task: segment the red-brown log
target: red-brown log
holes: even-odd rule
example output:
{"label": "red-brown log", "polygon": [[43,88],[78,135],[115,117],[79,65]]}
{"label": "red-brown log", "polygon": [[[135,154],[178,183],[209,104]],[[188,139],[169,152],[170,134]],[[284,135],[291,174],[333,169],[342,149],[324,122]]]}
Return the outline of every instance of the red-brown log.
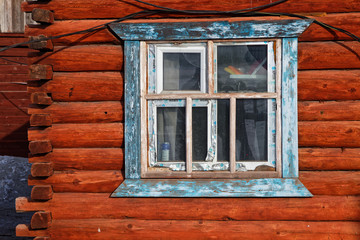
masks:
{"label": "red-brown log", "polygon": [[29,70],[29,77],[32,79],[51,79],[53,75],[53,70],[51,65],[44,65],[37,64],[33,65],[30,65]]}
{"label": "red-brown log", "polygon": [[27,40],[27,38],[26,38],[22,35],[17,37],[5,36],[0,36],[0,46],[6,46],[20,43],[28,41]]}
{"label": "red-brown log", "polygon": [[47,93],[43,92],[36,92],[32,93],[30,98],[32,103],[34,104],[45,105],[50,105],[52,104],[52,100],[50,96]]}
{"label": "red-brown log", "polygon": [[54,13],[52,11],[44,9],[38,8],[33,8],[32,11],[32,20],[43,23],[53,23],[54,21]]}
{"label": "red-brown log", "polygon": [[315,196],[311,198],[156,198],[152,199],[146,198],[109,198],[110,193],[55,193],[53,199],[44,203],[32,202],[26,198],[22,197],[16,199],[16,211],[51,211],[53,220],[64,219],[118,218],[156,220],[165,219],[172,220],[242,220],[249,221],[253,220],[268,221],[287,220],[310,221],[360,221],[360,196]]}
{"label": "red-brown log", "polygon": [[310,71],[298,71],[298,96],[299,100],[360,100],[360,70],[314,70]]}
{"label": "red-brown log", "polygon": [[34,140],[36,141],[31,141],[29,144],[29,151],[33,154],[47,153],[52,151],[52,146],[51,141],[47,140]]}
{"label": "red-brown log", "polygon": [[51,239],[66,239],[87,240],[90,235],[93,240],[114,239],[213,239],[265,239],[279,239],[283,240],[287,239],[291,240],[296,239],[335,239],[339,238],[346,239],[356,239],[359,235],[358,231],[360,223],[356,222],[336,222],[292,221],[208,221],[198,221],[160,220],[110,219],[91,219],[77,220],[54,220],[50,229],[46,230],[46,235],[51,236]]}
{"label": "red-brown log", "polygon": [[50,106],[46,108],[41,108],[34,106],[29,108],[28,111],[29,114],[33,114],[30,119],[30,124],[33,126],[49,126],[53,123],[100,123],[119,122],[123,121],[123,103],[119,101],[106,101],[102,102],[55,102]]}
{"label": "red-brown log", "polygon": [[52,120],[50,114],[45,114],[42,113],[38,114],[32,114],[30,118],[30,125],[33,126],[51,126],[52,124]]}
{"label": "red-brown log", "polygon": [[302,170],[360,170],[360,148],[299,148],[299,168]]}
{"label": "red-brown log", "polygon": [[299,43],[299,51],[298,55],[299,59],[299,69],[352,69],[360,68],[360,43],[351,41],[352,42],[305,42]]}
{"label": "red-brown log", "polygon": [[42,162],[49,162],[53,163],[54,170],[59,171],[74,169],[77,170],[121,170],[123,167],[123,149],[119,148],[54,148],[53,151],[45,155],[33,155],[29,156],[29,162],[33,163]]}
{"label": "red-brown log", "polygon": [[33,163],[31,167],[31,176],[34,177],[48,177],[52,175],[53,175],[54,170],[53,168],[53,164],[50,162],[43,162],[39,163]]}
{"label": "red-brown log", "polygon": [[98,45],[94,46],[88,45],[90,46],[81,46],[59,47],[55,47],[53,52],[49,53],[40,52],[29,54],[30,60],[33,64],[47,64],[52,65],[54,71],[69,71],[67,72],[76,71],[118,71],[122,70],[123,60],[123,51],[122,46],[118,45]]}
{"label": "red-brown log", "polygon": [[18,82],[6,83],[0,82],[0,87],[1,91],[27,91],[26,87],[26,83],[24,82]]}
{"label": "red-brown log", "polygon": [[298,102],[298,115],[299,121],[360,121],[360,101],[329,101],[323,102],[308,101],[304,102]]}
{"label": "red-brown log", "polygon": [[28,66],[25,66],[17,64],[12,64],[14,65],[0,65],[0,72],[3,74],[17,74],[15,75],[26,74],[28,71]]}
{"label": "red-brown log", "polygon": [[45,129],[37,128],[30,128],[28,132],[28,140],[33,141],[50,140],[53,147],[56,148],[64,148],[99,147],[111,148],[112,147],[121,147],[123,143],[123,123],[103,123],[101,124],[53,124],[52,126]]}
{"label": "red-brown log", "polygon": [[37,237],[36,237],[32,240],[50,240],[50,237],[44,236],[39,236]]}
{"label": "red-brown log", "polygon": [[298,123],[299,135],[299,146],[304,147],[344,147],[355,148],[360,147],[360,121],[302,121]]}
{"label": "red-brown log", "polygon": [[33,200],[37,200],[46,201],[52,199],[53,195],[53,190],[51,185],[37,185],[32,188],[31,195],[31,199]]}
{"label": "red-brown log", "polygon": [[[101,2],[90,2],[86,0],[54,0],[44,3],[33,2],[23,2],[22,7],[23,11],[31,12],[33,8],[40,8],[52,10],[55,14],[55,19],[74,19],[75,15],[77,19],[96,18],[120,18],[135,12],[153,8],[153,7],[139,3],[135,3],[123,1],[102,0]],[[360,8],[357,0],[328,0],[325,2],[321,0],[304,0],[300,2],[294,0],[290,0],[286,2],[264,10],[267,12],[284,12],[288,13],[311,12],[359,12]],[[184,10],[216,10],[231,11],[235,10],[234,6],[234,2],[222,1],[212,1],[200,0],[195,3],[191,0],[179,1],[173,1],[155,0],[150,3],[172,8]],[[245,0],[236,1],[236,9],[242,9],[265,5],[270,2],[266,0],[261,0],[254,2],[250,2]],[[157,14],[151,17],[164,17],[164,15]]]}
{"label": "red-brown log", "polygon": [[39,179],[29,176],[28,183],[29,185],[48,184],[52,185],[54,192],[94,192],[101,193],[114,191],[121,183],[124,179],[122,172],[113,170],[109,171],[78,171],[71,170],[63,172],[56,172],[51,176],[45,179]]}
{"label": "red-brown log", "polygon": [[50,227],[51,223],[51,213],[49,212],[44,212],[40,211],[35,213],[34,214],[31,219],[30,227],[32,230],[41,229],[45,229],[49,227]]}
{"label": "red-brown log", "polygon": [[8,74],[4,73],[0,73],[0,82],[24,82],[24,83],[30,80],[30,79],[27,73],[19,74],[14,74],[10,73]]}
{"label": "red-brown log", "polygon": [[53,101],[118,101],[123,99],[123,78],[121,72],[76,72],[72,73],[56,72],[53,77],[53,80],[42,84],[43,85],[33,85],[27,88],[29,92],[42,91],[51,93]]}
{"label": "red-brown log", "polygon": [[34,240],[38,237],[35,236],[43,236],[47,234],[47,230],[32,230],[29,225],[22,224],[18,224],[16,227],[16,236],[19,237],[37,237]]}
{"label": "red-brown log", "polygon": [[37,52],[37,50],[33,50],[28,48],[11,48],[0,52],[0,57],[27,57],[28,55],[28,54]]}
{"label": "red-brown log", "polygon": [[17,57],[9,57],[1,58],[0,61],[0,65],[12,65],[15,63],[11,61],[15,61],[26,65],[28,64],[28,60],[27,56],[19,56]]}
{"label": "red-brown log", "polygon": [[29,48],[38,50],[49,51],[53,50],[53,44],[51,40],[46,40],[47,37],[43,35],[38,35],[40,36],[31,36],[29,37],[29,41],[33,41],[28,44]]}

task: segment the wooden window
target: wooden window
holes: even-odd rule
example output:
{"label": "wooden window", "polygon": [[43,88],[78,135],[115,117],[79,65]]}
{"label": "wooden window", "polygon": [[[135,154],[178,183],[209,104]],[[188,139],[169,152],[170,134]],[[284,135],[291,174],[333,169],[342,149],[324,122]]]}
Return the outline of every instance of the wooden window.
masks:
{"label": "wooden window", "polygon": [[311,20],[283,20],[285,21],[218,22],[134,23],[112,24],[111,29],[124,40],[125,59],[125,180],[111,196],[115,197],[291,197],[307,197],[311,195],[298,179],[297,128],[297,36],[310,25]]}

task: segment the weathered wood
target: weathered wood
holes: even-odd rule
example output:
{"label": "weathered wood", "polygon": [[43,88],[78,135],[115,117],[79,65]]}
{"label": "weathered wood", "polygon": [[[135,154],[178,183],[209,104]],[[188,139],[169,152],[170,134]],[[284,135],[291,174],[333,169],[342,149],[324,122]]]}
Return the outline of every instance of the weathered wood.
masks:
{"label": "weathered wood", "polygon": [[299,100],[360,100],[360,70],[314,70],[312,71],[299,71],[298,74],[299,79],[298,84],[298,96]]}
{"label": "weathered wood", "polygon": [[51,184],[54,192],[95,192],[99,193],[110,192],[116,189],[124,179],[123,174],[119,171],[76,171],[71,170],[67,171],[61,172],[56,172],[51,176],[45,179],[39,179],[29,176],[28,183],[30,185],[47,184]]}
{"label": "weathered wood", "polygon": [[46,40],[47,37],[43,35],[38,35],[40,36],[31,36],[29,37],[29,41],[35,41],[28,44],[29,48],[39,50],[52,50],[53,48],[53,44],[51,40]]}
{"label": "weathered wood", "polygon": [[299,148],[299,160],[300,158],[299,167],[302,170],[360,170],[360,149],[356,148]]}
{"label": "weathered wood", "polygon": [[45,105],[51,105],[53,101],[52,100],[50,96],[47,93],[43,92],[36,92],[32,93],[30,98],[32,103],[34,104]]}
{"label": "weathered wood", "polygon": [[24,82],[24,83],[30,80],[30,77],[29,79],[28,74],[22,73],[24,74],[13,74],[9,73],[9,74],[4,73],[0,73],[0,82]]}
{"label": "weathered wood", "polygon": [[53,23],[54,21],[54,13],[48,10],[39,8],[35,8],[31,10],[32,14],[32,20],[43,23]]}
{"label": "weathered wood", "polygon": [[19,36],[17,37],[13,37],[8,33],[6,33],[6,35],[0,36],[0,46],[6,46],[15,44],[25,42],[27,41],[27,37],[26,39],[23,34],[19,34]]}
{"label": "weathered wood", "polygon": [[32,188],[31,195],[31,199],[34,200],[40,200],[44,201],[52,199],[53,195],[53,190],[51,185],[37,185]]}
{"label": "weathered wood", "polygon": [[2,74],[22,74],[27,73],[28,69],[28,67],[26,66],[15,64],[11,65],[0,65],[0,70]]}
{"label": "weathered wood", "polygon": [[33,53],[37,51],[38,50],[33,50],[26,48],[11,48],[4,51],[1,51],[0,54],[1,57],[27,57],[29,53]]}
{"label": "weathered wood", "polygon": [[360,59],[358,54],[360,51],[360,44],[357,42],[350,41],[352,42],[304,42],[299,44],[299,69],[340,69],[353,69],[360,68]]}
{"label": "weathered wood", "polygon": [[30,65],[29,68],[29,77],[32,79],[51,79],[53,75],[52,65],[44,65],[36,64],[34,65]]}
{"label": "weathered wood", "polygon": [[45,230],[31,230],[29,225],[22,224],[18,224],[16,227],[16,236],[19,237],[33,237],[47,235],[47,231]]}
{"label": "weathered wood", "polygon": [[52,124],[52,120],[50,114],[32,114],[30,118],[30,126],[51,126]]}
{"label": "weathered wood", "polygon": [[36,141],[31,141],[29,144],[29,151],[33,154],[37,154],[51,152],[52,148],[52,146],[51,141],[47,140],[38,140],[40,141],[34,140]]}
{"label": "weathered wood", "polygon": [[320,102],[308,101],[306,102],[299,102],[298,107],[298,113],[299,121],[360,121],[360,101],[332,101]]}
{"label": "weathered wood", "polygon": [[35,212],[31,219],[30,227],[32,230],[39,229],[45,229],[49,227],[50,227],[51,223],[51,213],[49,212]]}
{"label": "weathered wood", "polygon": [[[52,0],[45,4],[31,1],[32,2],[23,2],[22,7],[23,11],[31,12],[33,8],[41,8],[51,10],[55,12],[55,19],[73,19],[75,15],[77,19],[96,18],[119,18],[132,13],[143,10],[144,8],[149,9],[153,7],[139,3],[132,3],[119,1],[105,0],[98,2],[90,2],[86,0]],[[308,12],[359,12],[360,8],[356,0],[328,0],[325,2],[321,0],[304,0],[300,3],[295,0],[289,0],[289,1],[264,10],[267,12],[285,12],[289,13]],[[226,1],[211,1],[201,0],[196,2],[197,4],[190,0],[182,1],[172,1],[154,0],[151,3],[171,8],[186,10],[215,10],[232,11],[236,9],[241,9],[264,5],[270,2],[266,0],[261,0],[254,2],[243,0],[236,2],[236,7],[234,7],[234,3]],[[153,15],[154,18],[163,17],[165,15]]]}
{"label": "weathered wood", "polygon": [[53,165],[52,163],[48,163],[44,162],[46,163],[33,163],[31,167],[31,176],[34,177],[48,177],[52,175],[53,175],[54,169],[53,170]]}
{"label": "weathered wood", "polygon": [[52,126],[45,129],[37,128],[30,128],[28,132],[28,137],[29,141],[34,141],[49,140],[54,148],[58,148],[97,147],[103,147],[107,148],[116,147],[121,147],[123,143],[123,123],[103,123],[101,124],[53,124]]}
{"label": "weathered wood", "polygon": [[[56,193],[52,200],[44,203],[32,202],[25,198],[16,198],[16,211],[51,211],[53,220],[60,219],[80,219],[103,218],[129,218],[149,220],[171,219],[184,220],[258,220],[264,221],[269,220],[273,221],[280,220],[333,221],[360,221],[360,211],[359,207],[360,201],[360,196],[315,196],[311,198],[237,198],[157,198],[156,201],[150,201],[146,198],[109,198],[110,193]],[[196,211],[189,211],[189,209],[196,209]]]}
{"label": "weathered wood", "polygon": [[36,53],[29,54],[30,60],[33,64],[47,64],[52,65],[54,71],[119,71],[122,69],[123,61],[123,52],[121,46],[109,45],[100,45],[92,46],[91,45],[87,46],[56,47],[55,47],[53,52],[49,53],[36,52]]}
{"label": "weathered wood", "polygon": [[32,106],[28,109],[28,114],[33,114],[30,119],[31,126],[49,126],[53,123],[98,123],[119,122],[123,121],[123,103],[119,101],[111,101],[107,102],[56,102],[49,106],[50,107],[43,108]]}
{"label": "weathered wood", "polygon": [[360,146],[360,121],[300,121],[299,124],[299,146],[304,147],[346,147],[355,148]]}
{"label": "weathered wood", "polygon": [[50,229],[47,230],[47,234],[52,236],[52,239],[74,239],[78,240],[87,239],[89,235],[93,239],[140,239],[218,239],[263,239],[267,240],[274,239],[311,239],[315,237],[318,239],[336,238],[349,239],[356,239],[359,235],[358,230],[360,223],[356,222],[324,222],[302,221],[294,221],[290,222],[284,221],[197,221],[157,220],[140,220],[128,219],[124,220],[120,219],[72,220],[54,220]]}
{"label": "weathered wood", "polygon": [[58,171],[74,169],[77,170],[119,170],[123,169],[123,149],[119,148],[54,148],[53,151],[45,155],[33,155],[29,156],[29,162],[33,163],[44,162],[49,162],[53,163],[54,170]]}

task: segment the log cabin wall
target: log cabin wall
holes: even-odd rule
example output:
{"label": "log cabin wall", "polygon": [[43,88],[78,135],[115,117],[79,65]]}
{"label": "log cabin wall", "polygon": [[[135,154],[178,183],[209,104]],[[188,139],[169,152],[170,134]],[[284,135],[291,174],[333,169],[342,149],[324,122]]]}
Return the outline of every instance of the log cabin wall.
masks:
{"label": "log cabin wall", "polygon": [[[31,197],[19,197],[16,202],[17,211],[35,211],[30,223],[17,225],[17,236],[32,236],[36,239],[185,239],[240,239],[358,239],[360,235],[360,83],[360,43],[341,33],[328,30],[314,24],[299,38],[299,71],[298,75],[300,179],[313,194],[313,198],[191,198],[152,198],[109,198],[110,193],[123,181],[123,82],[122,78],[123,56],[122,42],[117,39],[107,29],[92,33],[75,35],[43,42],[33,47],[39,50],[29,54],[31,78],[37,79],[27,84],[33,105],[29,109],[31,127],[28,132],[32,168],[28,183],[33,186]],[[76,0],[52,0],[44,2],[26,2],[21,6],[25,12],[32,12],[34,19],[43,24],[36,27],[27,27],[25,33],[29,37],[51,36],[86,29],[141,10],[145,6],[135,2],[108,0],[98,1]],[[299,13],[311,16],[321,21],[360,35],[360,5],[358,0],[290,0],[264,11]],[[161,1],[155,0],[151,2],[178,9],[191,9],[234,10],[234,2],[220,1]],[[257,1],[239,0],[235,3],[237,9],[270,3],[264,0]]]}

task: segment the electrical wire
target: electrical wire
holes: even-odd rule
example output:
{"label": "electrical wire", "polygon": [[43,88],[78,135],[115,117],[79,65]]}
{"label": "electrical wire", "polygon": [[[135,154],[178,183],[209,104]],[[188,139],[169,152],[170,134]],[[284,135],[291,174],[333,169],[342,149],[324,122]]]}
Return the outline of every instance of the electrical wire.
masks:
{"label": "electrical wire", "polygon": [[[263,10],[288,1],[289,0],[281,0],[268,4],[263,5],[256,7],[242,9],[238,10],[226,11],[202,10],[181,10],[162,6],[146,2],[142,0],[134,0],[134,1],[150,6],[157,8],[155,9],[149,9],[130,14],[121,18],[102,24],[83,30],[78,31],[34,40],[30,40],[25,42],[18,43],[1,48],[0,52],[23,45],[28,44],[44,41],[57,39],[74,35],[88,33],[101,30],[108,28],[109,24],[120,22],[130,19],[135,19],[152,15],[161,14],[186,14],[203,16],[204,15],[228,15],[240,17],[275,16],[285,16],[298,18],[303,19],[313,19],[313,22],[326,29],[329,29],[341,32],[349,36],[356,41],[360,42],[360,38],[354,34],[350,32],[340,28],[329,25],[312,18],[305,16],[297,14],[287,13],[276,13],[260,12],[257,10]],[[28,64],[15,61],[2,57],[0,57],[1,59],[20,64],[24,65],[28,65]]]}

